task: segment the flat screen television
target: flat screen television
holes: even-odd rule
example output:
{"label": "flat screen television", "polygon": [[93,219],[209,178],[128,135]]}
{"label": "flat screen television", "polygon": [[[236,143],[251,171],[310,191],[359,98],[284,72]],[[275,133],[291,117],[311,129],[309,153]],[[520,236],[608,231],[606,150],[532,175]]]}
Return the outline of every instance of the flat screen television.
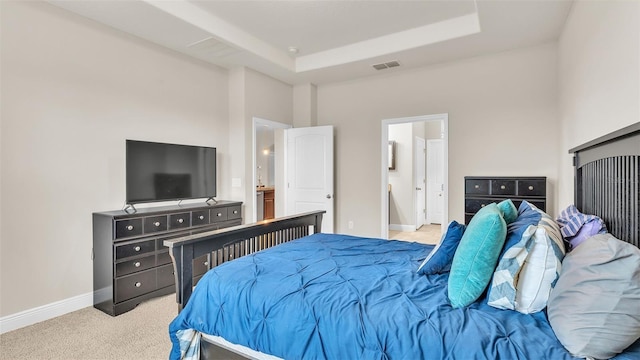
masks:
{"label": "flat screen television", "polygon": [[149,202],[205,198],[212,198],[216,196],[216,148],[208,147],[185,145],[130,140],[126,140],[126,204],[132,204]]}

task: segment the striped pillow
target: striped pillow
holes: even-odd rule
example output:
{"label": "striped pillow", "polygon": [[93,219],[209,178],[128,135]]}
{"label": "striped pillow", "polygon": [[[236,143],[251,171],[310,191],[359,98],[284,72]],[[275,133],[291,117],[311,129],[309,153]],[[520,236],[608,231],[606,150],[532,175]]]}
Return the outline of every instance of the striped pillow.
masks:
{"label": "striped pillow", "polygon": [[540,311],[546,307],[549,296],[560,274],[561,264],[565,254],[563,240],[558,224],[547,214],[530,203],[525,204],[540,214],[541,218],[533,235],[533,245],[521,270],[516,288],[516,295],[515,310],[526,314]]}

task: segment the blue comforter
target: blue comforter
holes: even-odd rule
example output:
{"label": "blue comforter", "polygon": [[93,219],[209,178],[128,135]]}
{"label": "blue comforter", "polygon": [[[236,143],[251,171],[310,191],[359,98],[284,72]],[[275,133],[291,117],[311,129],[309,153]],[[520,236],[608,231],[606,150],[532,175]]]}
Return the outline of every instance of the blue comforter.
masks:
{"label": "blue comforter", "polygon": [[489,307],[483,299],[463,309],[452,309],[447,298],[447,275],[425,276],[416,274],[417,268],[433,247],[415,243],[325,234],[316,234],[225,263],[208,272],[199,282],[186,307],[169,326],[172,343],[171,359],[180,359],[180,342],[175,334],[186,329],[223,337],[231,342],[286,359],[573,359],[556,338],[543,312],[530,315]]}

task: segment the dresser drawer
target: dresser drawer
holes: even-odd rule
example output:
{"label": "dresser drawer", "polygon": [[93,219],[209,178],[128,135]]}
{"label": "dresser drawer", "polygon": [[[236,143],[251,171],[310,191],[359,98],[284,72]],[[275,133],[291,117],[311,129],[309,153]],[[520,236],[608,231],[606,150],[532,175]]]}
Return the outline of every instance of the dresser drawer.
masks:
{"label": "dresser drawer", "polygon": [[170,256],[168,250],[157,254],[157,265],[161,265],[171,263],[172,261]]}
{"label": "dresser drawer", "polygon": [[193,260],[193,268],[192,273],[194,277],[200,275],[204,274],[205,272],[209,270],[209,262],[206,254]]}
{"label": "dresser drawer", "polygon": [[202,210],[200,211],[193,211],[191,216],[192,226],[196,226],[209,224],[210,223],[209,219],[209,215],[210,211],[208,210]]}
{"label": "dresser drawer", "polygon": [[517,190],[519,196],[546,196],[546,180],[519,180]]}
{"label": "dresser drawer", "polygon": [[167,265],[161,266],[157,268],[157,288],[161,288],[173,285],[175,284],[175,279],[173,265],[169,264]]}
{"label": "dresser drawer", "polygon": [[475,213],[485,206],[494,202],[496,202],[490,199],[466,199],[465,202],[465,213]]}
{"label": "dresser drawer", "polygon": [[156,268],[147,270],[122,277],[115,280],[115,301],[118,302],[124,301],[147,293],[156,289]]}
{"label": "dresser drawer", "polygon": [[155,233],[167,230],[167,218],[168,217],[165,215],[160,216],[144,217],[144,230],[145,234]]}
{"label": "dresser drawer", "polygon": [[225,221],[228,219],[228,207],[220,207],[222,208],[217,208],[211,209],[211,223],[215,223]]}
{"label": "dresser drawer", "polygon": [[116,276],[118,277],[133,273],[151,268],[156,265],[156,259],[155,255],[151,255],[146,257],[129,260],[122,262],[116,264]]}
{"label": "dresser drawer", "polygon": [[490,181],[482,179],[467,179],[465,182],[465,193],[470,194],[489,194],[489,188]]}
{"label": "dresser drawer", "polygon": [[124,244],[120,245],[116,245],[116,249],[115,253],[116,255],[116,259],[123,259],[132,256],[139,255],[155,251],[155,240],[148,240],[146,241],[142,241]]}
{"label": "dresser drawer", "polygon": [[498,180],[491,180],[491,194],[496,195],[516,195],[516,180],[496,179]]}
{"label": "dresser drawer", "polygon": [[170,229],[174,229],[187,228],[191,226],[190,221],[190,213],[186,212],[188,213],[171,214],[169,217],[169,227]]}
{"label": "dresser drawer", "polygon": [[117,239],[139,235],[141,235],[143,230],[142,223],[142,218],[133,219],[119,220],[115,221],[115,238]]}
{"label": "dresser drawer", "polygon": [[228,213],[227,219],[229,220],[240,219],[241,217],[241,206],[232,206],[227,208],[227,215]]}

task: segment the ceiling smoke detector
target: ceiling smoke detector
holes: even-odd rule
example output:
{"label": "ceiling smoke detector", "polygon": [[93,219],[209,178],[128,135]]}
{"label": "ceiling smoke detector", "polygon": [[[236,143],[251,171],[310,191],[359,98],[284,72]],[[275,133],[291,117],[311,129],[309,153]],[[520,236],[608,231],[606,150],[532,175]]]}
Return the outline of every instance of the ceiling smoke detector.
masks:
{"label": "ceiling smoke detector", "polygon": [[378,70],[382,70],[386,69],[400,66],[400,63],[396,60],[383,63],[381,63],[372,65],[374,69]]}

